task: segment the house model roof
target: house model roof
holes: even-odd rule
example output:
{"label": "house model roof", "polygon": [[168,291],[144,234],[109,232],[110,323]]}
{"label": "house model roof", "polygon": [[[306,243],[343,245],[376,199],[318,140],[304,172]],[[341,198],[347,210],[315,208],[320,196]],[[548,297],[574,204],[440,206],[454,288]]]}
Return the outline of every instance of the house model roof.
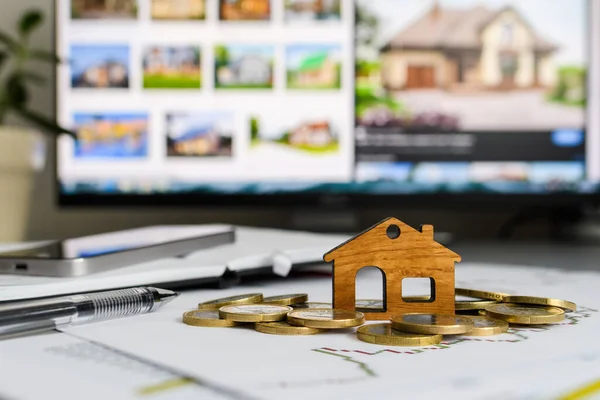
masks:
{"label": "house model roof", "polygon": [[397,48],[424,48],[481,49],[480,35],[482,30],[504,12],[512,11],[518,14],[525,25],[532,30],[534,37],[534,47],[536,51],[549,52],[557,49],[556,45],[540,37],[518,12],[511,7],[506,7],[499,10],[492,10],[482,6],[465,9],[443,8],[435,4],[427,13],[400,32],[382,48],[382,51]]}
{"label": "house model roof", "polygon": [[[385,248],[389,242],[384,230],[378,229],[384,226],[386,227],[392,224],[397,225],[400,229],[400,234],[395,245],[396,249],[401,250],[410,250],[413,257],[433,257],[440,256],[453,258],[457,262],[461,262],[461,256],[439,243],[433,239],[433,228],[431,225],[423,226],[423,233],[415,229],[394,217],[389,217],[362,232],[350,239],[342,243],[328,252],[324,254],[323,259],[327,262],[333,261],[336,257],[344,255],[344,248],[352,242],[358,242],[357,245],[362,241],[373,243],[366,238],[372,235],[383,235],[379,244]],[[428,243],[415,250],[413,240],[415,236],[419,236],[419,241]],[[376,252],[378,249],[372,246],[365,245],[364,252]]]}

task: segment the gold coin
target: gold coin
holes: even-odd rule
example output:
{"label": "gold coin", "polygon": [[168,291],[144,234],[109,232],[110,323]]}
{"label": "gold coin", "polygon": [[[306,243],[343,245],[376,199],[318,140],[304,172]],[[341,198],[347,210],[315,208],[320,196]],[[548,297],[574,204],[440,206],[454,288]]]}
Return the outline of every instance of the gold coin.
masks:
{"label": "gold coin", "polygon": [[307,309],[305,310],[297,310],[290,312],[287,316],[287,320],[291,325],[311,327],[311,328],[334,329],[353,327],[361,325],[365,322],[365,318],[363,312],[331,309]]}
{"label": "gold coin", "polygon": [[463,316],[439,314],[426,314],[408,313],[403,315],[393,316],[391,319],[393,328],[399,330],[407,332],[426,334],[441,334],[446,335],[467,333],[474,325],[474,322],[467,317]]}
{"label": "gold coin", "polygon": [[557,307],[562,309],[567,312],[571,312],[576,311],[577,307],[575,303],[569,301],[558,299],[527,296],[508,296],[504,301],[508,303],[524,304],[531,305],[539,305],[544,306]]}
{"label": "gold coin", "polygon": [[305,302],[307,303],[294,304],[290,305],[295,309],[306,309],[325,308],[332,308],[332,304],[331,303],[319,302]]}
{"label": "gold coin", "polygon": [[455,300],[455,310],[465,311],[468,310],[481,310],[490,305],[497,304],[498,302],[494,300]]}
{"label": "gold coin", "polygon": [[245,304],[241,305],[232,305],[221,307],[219,310],[219,316],[224,319],[240,322],[269,322],[285,320],[287,313],[293,310],[291,307],[285,306],[265,304]]}
{"label": "gold coin", "polygon": [[464,335],[471,336],[488,336],[497,335],[505,332],[509,329],[509,324],[505,321],[495,319],[491,319],[483,316],[470,316],[474,323],[474,327]]}
{"label": "gold coin", "polygon": [[565,318],[564,311],[561,309],[556,307],[534,306],[523,305],[508,303],[502,303],[493,305],[487,307],[485,315],[495,319],[500,319],[512,324],[545,324],[561,322]]}
{"label": "gold coin", "polygon": [[301,326],[294,326],[284,321],[279,321],[277,322],[261,322],[255,324],[255,330],[259,332],[270,334],[283,335],[308,335],[320,333],[324,330],[319,329]]}
{"label": "gold coin", "polygon": [[485,291],[472,289],[460,288],[455,288],[455,294],[460,295],[483,299],[494,300],[499,301],[503,301],[504,297],[510,296],[508,294],[497,292]]}
{"label": "gold coin", "polygon": [[198,306],[199,309],[212,310],[217,310],[222,307],[228,305],[251,304],[260,303],[263,299],[262,293],[252,293],[248,294],[245,294],[227,297],[212,300],[205,302],[199,303]]}
{"label": "gold coin", "polygon": [[308,299],[308,294],[304,293],[300,293],[296,294],[289,294],[285,295],[271,296],[263,298],[262,303],[266,304],[287,305],[297,304],[301,303],[305,303]]}
{"label": "gold coin", "polygon": [[396,346],[421,346],[439,344],[443,339],[442,335],[432,335],[409,333],[393,329],[391,323],[379,323],[377,324],[371,324],[362,326],[358,328],[357,333],[358,339],[362,341],[374,344]]}
{"label": "gold coin", "polygon": [[188,325],[194,326],[211,327],[230,327],[240,325],[238,322],[222,319],[219,316],[219,312],[216,310],[194,310],[183,313],[183,322]]}

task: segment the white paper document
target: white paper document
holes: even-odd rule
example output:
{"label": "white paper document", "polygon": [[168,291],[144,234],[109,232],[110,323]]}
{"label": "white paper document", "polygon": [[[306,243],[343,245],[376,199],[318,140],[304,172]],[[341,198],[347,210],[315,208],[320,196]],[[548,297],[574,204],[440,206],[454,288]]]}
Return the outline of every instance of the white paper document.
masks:
{"label": "white paper document", "polygon": [[54,332],[44,335],[27,337],[0,342],[0,398],[14,400],[39,399],[78,399],[95,400],[141,398],[164,400],[228,399],[237,394],[208,382],[194,379],[186,375],[165,367],[125,354],[106,346],[61,333]]}
{"label": "white paper document", "polygon": [[0,301],[14,300],[68,294],[78,292],[105,290],[135,286],[174,282],[183,282],[206,278],[216,278],[222,276],[226,270],[239,271],[261,267],[266,267],[279,265],[274,257],[284,258],[290,265],[321,261],[323,254],[346,239],[347,236],[320,234],[262,228],[236,227],[236,242],[198,251],[181,258],[166,258],[76,278],[65,278],[11,275],[0,275]]}
{"label": "white paper document", "polygon": [[[588,272],[567,272],[548,269],[460,263],[456,272],[456,286],[518,294],[561,298],[577,302],[578,312],[568,313],[565,321],[554,326],[513,327],[505,334],[488,337],[446,336],[442,344],[423,347],[395,347],[374,345],[359,341],[353,329],[308,336],[281,336],[258,333],[251,326],[235,328],[206,328],[187,326],[181,322],[182,312],[196,308],[198,302],[229,295],[259,291],[267,295],[307,292],[311,301],[331,301],[331,277],[288,280],[262,287],[257,286],[186,293],[156,313],[65,329],[83,340],[93,340],[115,349],[130,353],[232,391],[225,396],[235,400],[241,395],[256,399],[377,399],[382,398],[433,399],[555,399],[585,390],[600,396],[600,312],[600,274]],[[357,281],[357,296],[363,298],[380,298],[382,288],[381,275],[368,274]],[[19,376],[13,373],[11,384],[17,384]]]}

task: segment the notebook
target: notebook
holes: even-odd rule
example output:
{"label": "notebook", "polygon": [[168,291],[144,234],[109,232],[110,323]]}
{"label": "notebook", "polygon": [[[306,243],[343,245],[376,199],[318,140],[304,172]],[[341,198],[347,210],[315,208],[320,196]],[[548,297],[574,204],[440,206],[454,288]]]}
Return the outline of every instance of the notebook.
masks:
{"label": "notebook", "polygon": [[[178,289],[204,286],[225,287],[239,283],[242,278],[268,274],[287,276],[293,268],[300,268],[322,262],[322,254],[349,238],[345,235],[335,235],[250,227],[236,227],[236,239],[234,243],[222,245],[191,253],[181,257],[165,258],[81,277],[73,278],[65,278],[30,276],[0,275],[0,301],[10,301],[45,297],[146,285]],[[22,244],[0,246],[0,250],[16,246],[25,246]]]}

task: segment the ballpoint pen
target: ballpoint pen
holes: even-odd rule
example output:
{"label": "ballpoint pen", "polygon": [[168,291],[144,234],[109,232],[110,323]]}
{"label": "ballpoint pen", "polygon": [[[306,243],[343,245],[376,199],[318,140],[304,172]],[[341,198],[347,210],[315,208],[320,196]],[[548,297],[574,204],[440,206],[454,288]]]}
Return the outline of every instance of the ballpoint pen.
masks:
{"label": "ballpoint pen", "polygon": [[40,300],[24,301],[0,305],[0,339],[11,337],[15,335],[54,329],[71,325],[77,325],[97,321],[124,317],[151,312],[177,297],[178,293],[169,290],[149,287],[132,288],[93,293],[72,295]]}

